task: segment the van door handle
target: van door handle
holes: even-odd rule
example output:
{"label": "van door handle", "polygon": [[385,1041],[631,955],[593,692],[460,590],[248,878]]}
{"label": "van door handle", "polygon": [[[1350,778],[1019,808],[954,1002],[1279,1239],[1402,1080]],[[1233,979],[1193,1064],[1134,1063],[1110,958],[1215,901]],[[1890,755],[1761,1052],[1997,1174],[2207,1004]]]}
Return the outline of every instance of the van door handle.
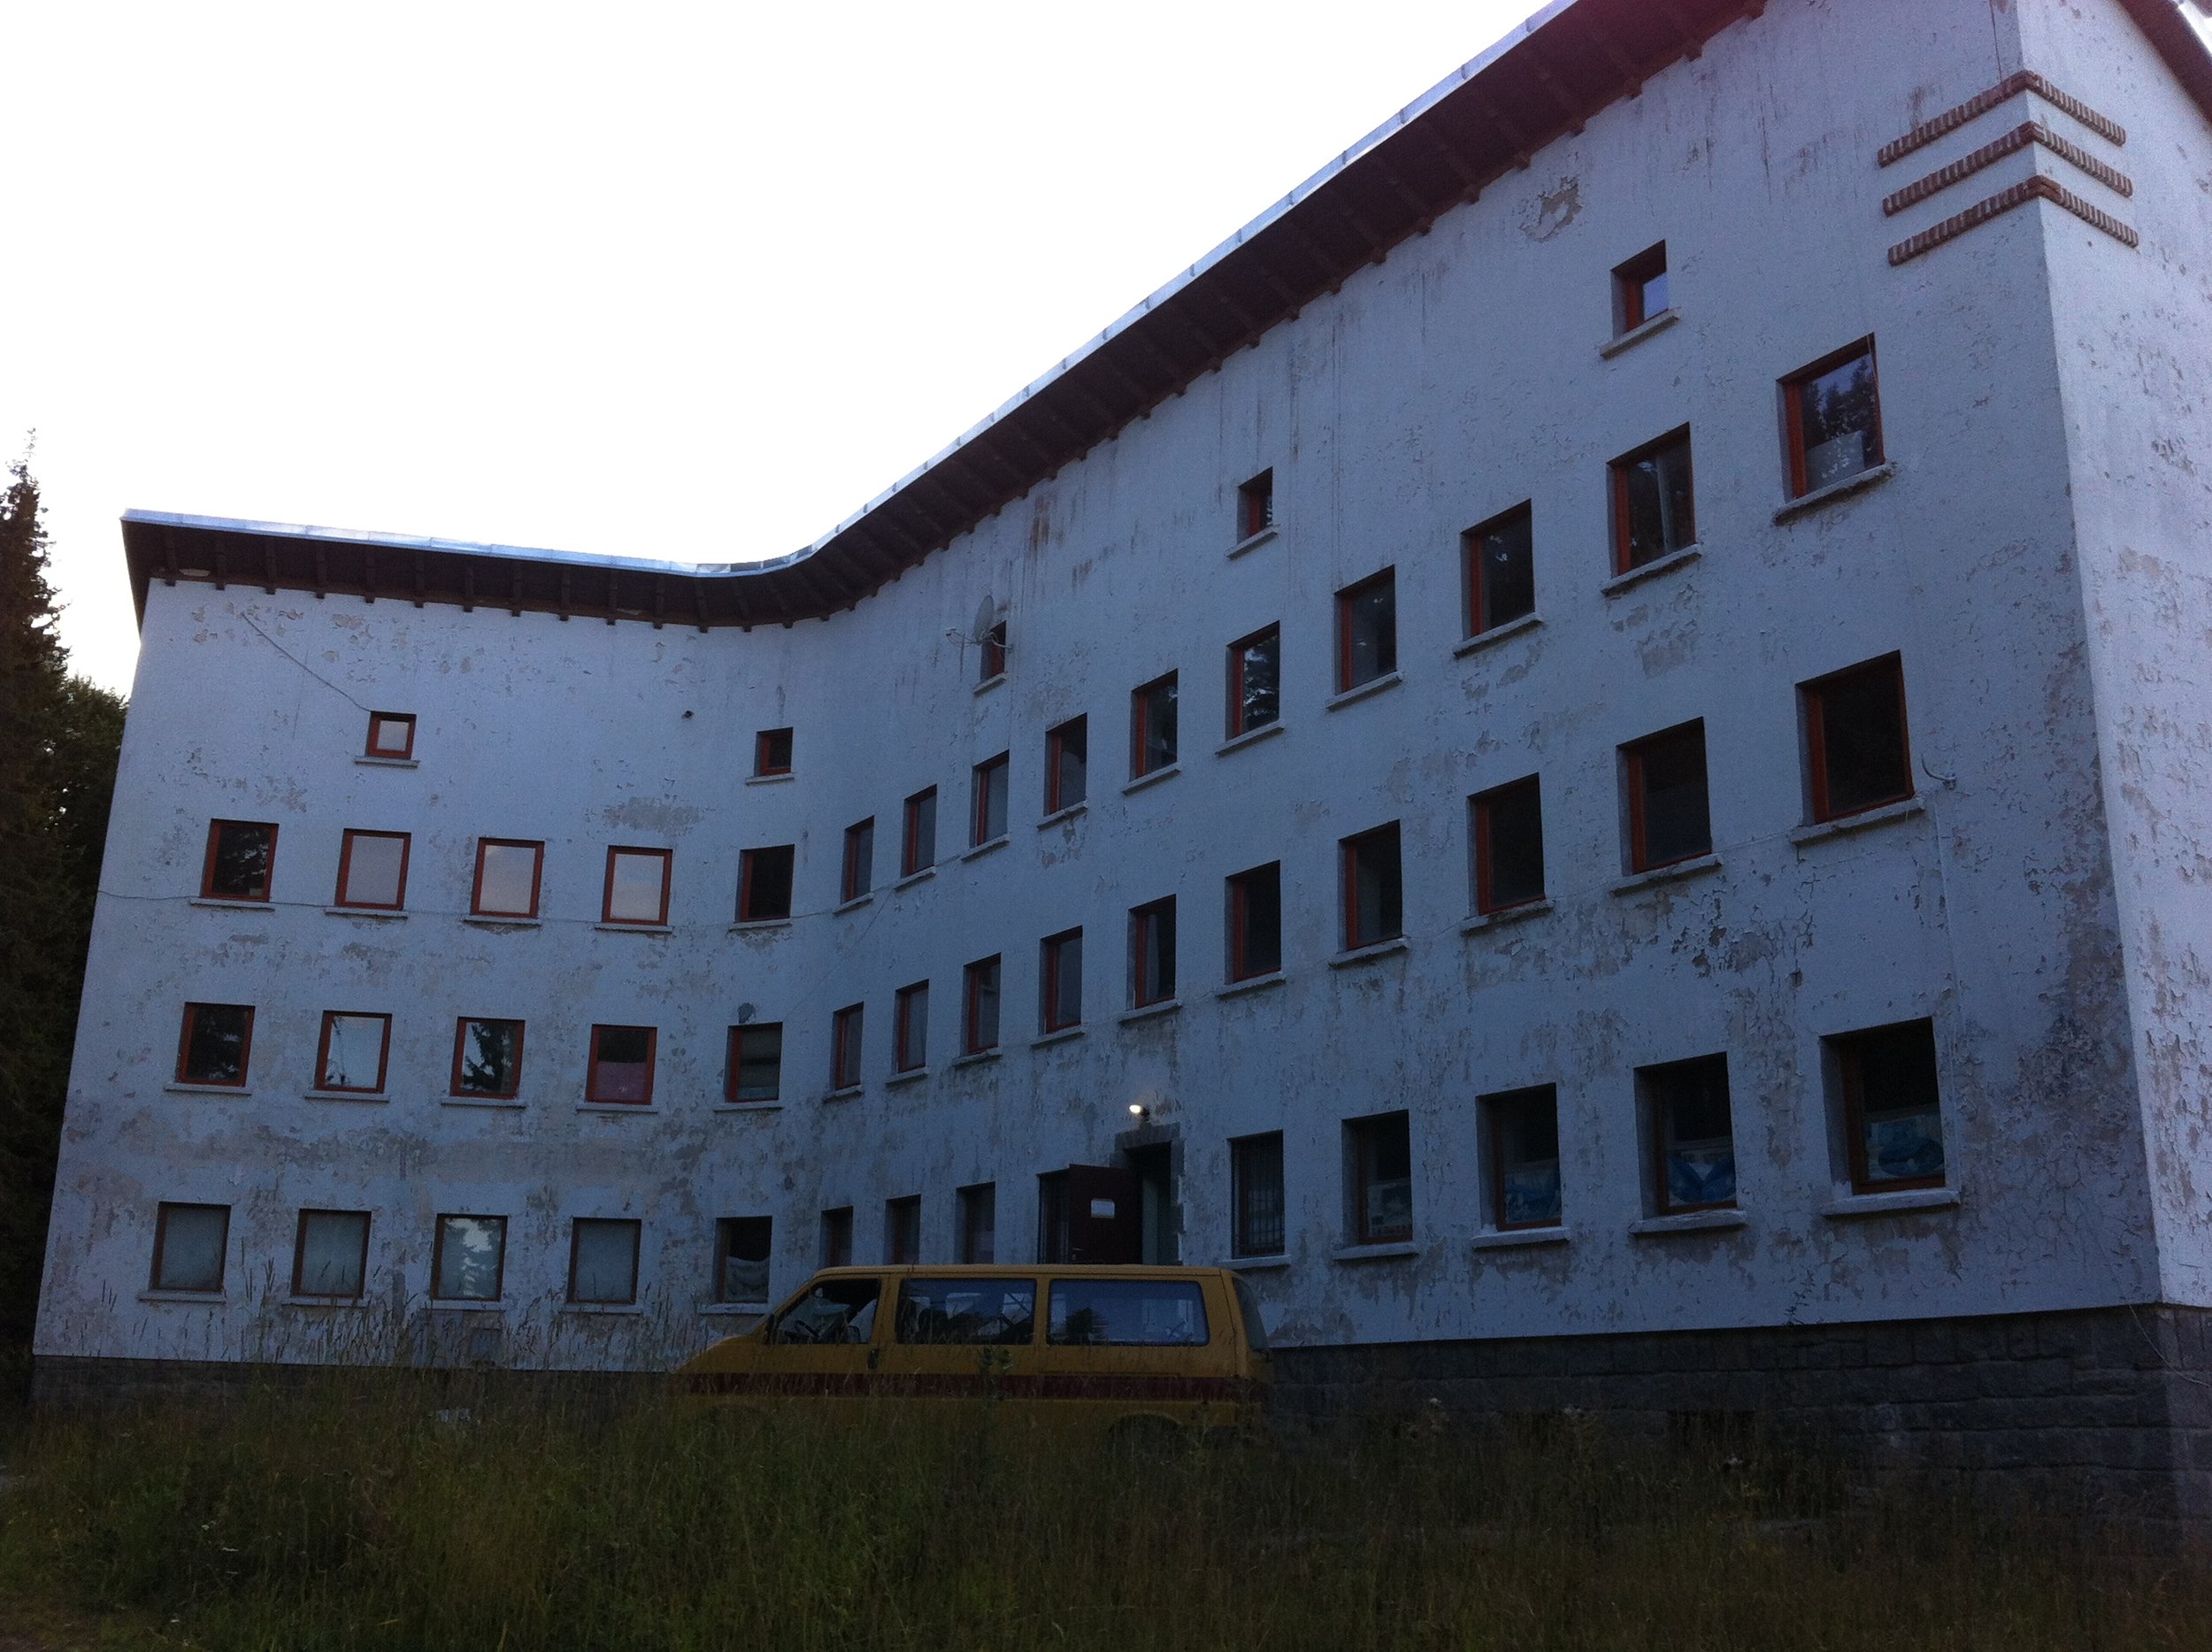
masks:
{"label": "van door handle", "polygon": [[879,1348],[871,1347],[866,1360],[867,1370],[873,1372],[879,1368],[881,1351]]}

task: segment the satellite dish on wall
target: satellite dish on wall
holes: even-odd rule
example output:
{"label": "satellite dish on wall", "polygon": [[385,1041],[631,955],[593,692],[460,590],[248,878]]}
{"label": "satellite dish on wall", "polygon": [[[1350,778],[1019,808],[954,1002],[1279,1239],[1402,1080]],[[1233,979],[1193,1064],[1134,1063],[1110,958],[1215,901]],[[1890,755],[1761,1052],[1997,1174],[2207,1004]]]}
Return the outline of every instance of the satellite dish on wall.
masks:
{"label": "satellite dish on wall", "polygon": [[999,609],[996,601],[987,594],[980,601],[969,634],[969,642],[979,646],[989,639],[990,634],[999,622]]}
{"label": "satellite dish on wall", "polygon": [[757,1012],[757,1007],[749,1002],[739,1004],[736,1011],[737,1020],[740,1025],[749,1024]]}

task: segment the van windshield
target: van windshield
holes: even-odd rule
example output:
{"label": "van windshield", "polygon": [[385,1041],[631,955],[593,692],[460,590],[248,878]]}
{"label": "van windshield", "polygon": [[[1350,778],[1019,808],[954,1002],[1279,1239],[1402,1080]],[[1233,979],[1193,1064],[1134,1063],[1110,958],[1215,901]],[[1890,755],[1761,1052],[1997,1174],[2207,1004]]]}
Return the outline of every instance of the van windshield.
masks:
{"label": "van windshield", "polygon": [[900,1343],[1025,1346],[1033,1341],[1036,1284],[1030,1279],[909,1279],[902,1287],[895,1335]]}
{"label": "van windshield", "polygon": [[865,1343],[870,1340],[880,1294],[880,1280],[864,1279],[834,1279],[818,1282],[779,1318],[768,1340],[773,1344],[808,1344]]}
{"label": "van windshield", "polygon": [[1210,1338],[1202,1287],[1193,1281],[1165,1279],[1062,1279],[1052,1282],[1048,1342],[1057,1346],[1204,1346]]}

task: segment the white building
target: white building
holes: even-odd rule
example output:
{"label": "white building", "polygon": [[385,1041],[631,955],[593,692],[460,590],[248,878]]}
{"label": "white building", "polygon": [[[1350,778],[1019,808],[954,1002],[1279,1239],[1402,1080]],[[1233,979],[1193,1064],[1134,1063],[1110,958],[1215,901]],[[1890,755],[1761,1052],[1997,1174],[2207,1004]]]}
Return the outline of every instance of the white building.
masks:
{"label": "white building", "polygon": [[833,1258],[1150,1255],[1248,1268],[1303,1403],[1608,1406],[1651,1423],[1755,1410],[1970,1471],[2037,1465],[2212,1511],[2212,1192],[2206,549],[2212,528],[2212,57],[2170,0],[1565,0],[1433,91],[819,545],[764,568],[709,568],[141,513],[124,523],[143,631],[70,1099],[36,1353],[50,1392],[227,1362],[376,1356],[592,1370],[657,1365]]}

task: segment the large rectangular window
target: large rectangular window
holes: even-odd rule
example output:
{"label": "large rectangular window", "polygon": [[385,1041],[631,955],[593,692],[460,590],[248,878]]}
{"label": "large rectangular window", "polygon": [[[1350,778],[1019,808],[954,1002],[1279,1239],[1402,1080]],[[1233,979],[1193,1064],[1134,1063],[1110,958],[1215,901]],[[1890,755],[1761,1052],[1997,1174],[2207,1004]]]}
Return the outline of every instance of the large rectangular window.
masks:
{"label": "large rectangular window", "polygon": [[1639,1069],[1637,1076],[1645,1113],[1644,1124],[1653,1163],[1652,1205],[1659,1215],[1731,1206],[1736,1203],[1737,1183],[1729,1078],[1724,1054]]}
{"label": "large rectangular window", "polygon": [[457,1020],[450,1094],[455,1096],[508,1100],[518,1095],[526,1025],[520,1020],[461,1017]]}
{"label": "large rectangular window", "polygon": [[1045,812],[1048,816],[1085,803],[1087,795],[1087,717],[1076,717],[1047,731]]}
{"label": "large rectangular window", "polygon": [[1883,465],[1884,456],[1873,338],[1861,340],[1788,377],[1782,383],[1792,497],[1801,496]]}
{"label": "large rectangular window", "polygon": [[885,1254],[887,1264],[894,1266],[913,1265],[921,1262],[921,1200],[918,1195],[887,1200],[885,1210],[886,1221]]}
{"label": "large rectangular window", "polygon": [[791,917],[795,857],[795,845],[780,845],[750,849],[741,851],[737,919],[740,923],[785,920]]}
{"label": "large rectangular window", "polygon": [[1540,782],[1532,776],[1474,795],[1470,801],[1475,911],[1480,915],[1501,911],[1542,900],[1546,893]]}
{"label": "large rectangular window", "polygon": [[841,878],[840,903],[855,901],[872,891],[874,818],[871,817],[847,828],[844,836]]}
{"label": "large rectangular window", "polygon": [[586,1101],[595,1103],[635,1105],[649,1104],[652,1100],[657,1033],[651,1026],[596,1025],[592,1027]]}
{"label": "large rectangular window", "polygon": [[780,1100],[783,1044],[783,1026],[780,1023],[749,1023],[730,1027],[726,1079],[726,1099],[733,1103],[770,1102]]}
{"label": "large rectangular window", "polygon": [[831,1087],[833,1091],[849,1090],[862,1084],[862,1061],[864,1015],[864,1003],[855,1003],[833,1012],[832,1041]]}
{"label": "large rectangular window", "polygon": [[1911,797],[1915,789],[1909,751],[1901,657],[1895,654],[1801,684],[1812,815],[1816,822],[1837,819]]}
{"label": "large rectangular window", "polygon": [[230,1206],[165,1202],[158,1205],[150,1285],[153,1290],[215,1294],[224,1289]]}
{"label": "large rectangular window", "polygon": [[571,1303],[590,1305],[626,1305],[636,1302],[641,1223],[634,1219],[577,1218],[572,1223],[567,1299]]}
{"label": "large rectangular window", "polygon": [[972,772],[972,845],[979,847],[1008,834],[1010,753],[1002,753],[974,766]]}
{"label": "large rectangular window", "polygon": [[926,980],[899,988],[895,997],[895,1070],[902,1072],[918,1071],[926,1065],[929,985]]}
{"label": "large rectangular window", "polygon": [[277,825],[217,819],[211,823],[201,892],[202,898],[237,901],[268,902],[278,830]]}
{"label": "large rectangular window", "polygon": [[977,1054],[997,1048],[1000,1041],[1000,1023],[1002,960],[997,955],[966,964],[964,973],[964,1053]]}
{"label": "large rectangular window", "polygon": [[1279,863],[1271,863],[1229,877],[1226,880],[1228,940],[1228,979],[1233,982],[1272,974],[1282,968],[1282,918]]}
{"label": "large rectangular window", "polygon": [[907,797],[903,808],[903,834],[902,856],[902,876],[913,876],[936,864],[936,788],[933,787]]}
{"label": "large rectangular window", "polygon": [[291,1287],[293,1296],[335,1301],[358,1301],[365,1294],[366,1257],[371,1220],[368,1211],[301,1210],[298,1216]]}
{"label": "large rectangular window", "polygon": [[1413,1231],[1409,1114],[1402,1111],[1347,1122],[1345,1128],[1353,1243],[1364,1245],[1409,1241]]}
{"label": "large rectangular window", "polygon": [[1340,592],[1337,596],[1338,649],[1337,689],[1342,693],[1396,671],[1394,570],[1387,569]]}
{"label": "large rectangular window", "polygon": [[1079,926],[1047,938],[1041,944],[1040,1010],[1041,1031],[1048,1033],[1078,1026],[1082,1021],[1082,932]]}
{"label": "large rectangular window", "polygon": [[381,1013],[326,1011],[323,1017],[318,1056],[315,1088],[334,1092],[380,1093],[385,1087],[391,1023],[391,1015]]}
{"label": "large rectangular window", "polygon": [[1131,778],[1140,779],[1171,767],[1177,763],[1179,740],[1178,673],[1171,672],[1135,689],[1132,694]]}
{"label": "large rectangular window", "polygon": [[1532,508],[1525,503],[1465,532],[1461,537],[1464,564],[1466,634],[1476,636],[1534,612],[1535,604],[1532,559]]}
{"label": "large rectangular window", "polygon": [[1279,626],[1270,626],[1227,646],[1227,736],[1233,739],[1278,723],[1279,717],[1280,648]]}
{"label": "large rectangular window", "polygon": [[1548,1085],[1479,1097],[1488,1172],[1489,1215],[1493,1226],[1502,1231],[1553,1226],[1560,1224],[1563,1210],[1555,1088]]}
{"label": "large rectangular window", "polygon": [[1931,1021],[1921,1019],[1843,1035],[1826,1040],[1836,1063],[1849,1176],[1855,1192],[1872,1193],[1945,1185],[1946,1155],[1939,1100],[1936,1049]]}
{"label": "large rectangular window", "polygon": [[247,1080],[254,1013],[252,1006],[188,1003],[183,1013],[177,1076],[179,1083],[243,1087]]}
{"label": "large rectangular window", "polygon": [[987,1264],[995,1262],[995,1184],[988,1183],[962,1187],[957,1192],[958,1241],[956,1259],[962,1263]]}
{"label": "large rectangular window", "polygon": [[853,1258],[853,1210],[849,1206],[824,1210],[820,1220],[820,1265],[824,1267],[841,1267],[851,1265]]}
{"label": "large rectangular window", "polygon": [[1703,723],[1698,719],[1621,747],[1629,828],[1630,871],[1652,870],[1711,853],[1712,845]]}
{"label": "large rectangular window", "polygon": [[1278,1256],[1286,1253],[1286,1242],[1282,1134],[1278,1131],[1230,1141],[1232,1191],[1232,1254],[1238,1257]]}
{"label": "large rectangular window", "polygon": [[487,839],[479,840],[471,910],[473,916],[534,918],[538,914],[544,844],[541,841]]}
{"label": "large rectangular window", "polygon": [[507,1218],[503,1216],[443,1214],[437,1217],[434,1246],[432,1296],[440,1301],[497,1302],[502,1296]]}
{"label": "large rectangular window", "polygon": [[1622,574],[1693,545],[1696,542],[1690,433],[1686,426],[1613,462],[1610,470],[1612,482],[1615,572]]}
{"label": "large rectangular window", "polygon": [[1400,826],[1394,822],[1340,841],[1344,950],[1353,950],[1403,934],[1402,891]]}
{"label": "large rectangular window", "polygon": [[1201,1285],[1187,1279],[1087,1278],[1065,1277],[1050,1281],[1048,1337],[1048,1345],[1089,1347],[1131,1346],[1202,1348],[1209,1341],[1210,1329]]}
{"label": "large rectangular window", "polygon": [[613,925],[664,926],[667,921],[672,849],[612,847],[608,849],[602,922]]}
{"label": "large rectangular window", "polygon": [[1129,919],[1130,989],[1132,1007],[1140,1008],[1168,1002],[1176,997],[1176,902],[1170,896],[1131,910]]}
{"label": "large rectangular window", "polygon": [[403,909],[411,834],[348,830],[343,834],[339,873],[334,905],[395,911]]}
{"label": "large rectangular window", "polygon": [[767,1217],[725,1218],[717,1222],[716,1244],[715,1300],[720,1303],[764,1306],[770,1302],[770,1269],[772,1239],[772,1218]]}

